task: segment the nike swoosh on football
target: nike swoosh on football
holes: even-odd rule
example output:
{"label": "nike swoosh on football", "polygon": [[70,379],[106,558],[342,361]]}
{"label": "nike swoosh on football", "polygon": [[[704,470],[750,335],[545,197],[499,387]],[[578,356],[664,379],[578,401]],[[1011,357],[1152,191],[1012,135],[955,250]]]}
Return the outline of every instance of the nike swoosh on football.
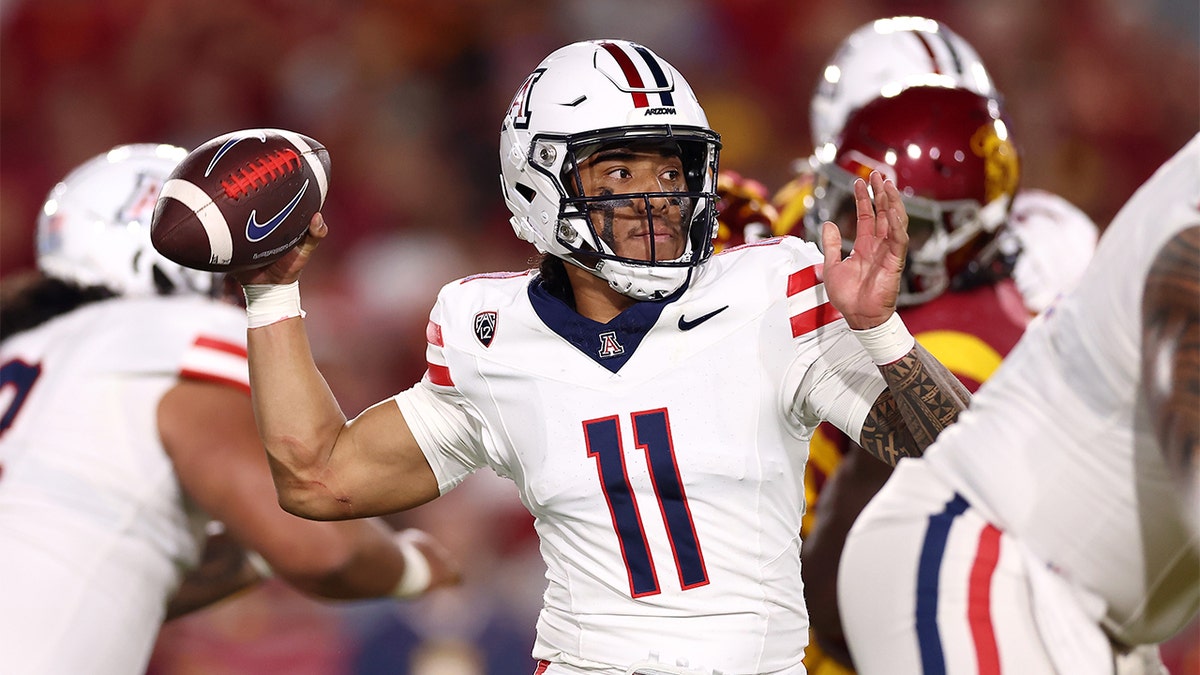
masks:
{"label": "nike swoosh on football", "polygon": [[294,210],[305,193],[309,183],[307,179],[294,198],[278,213],[263,224],[256,221],[256,210],[252,210],[247,223],[246,234],[248,241],[257,242],[271,234]]}
{"label": "nike swoosh on football", "polygon": [[710,319],[728,308],[728,304],[701,316],[693,320],[688,320],[681,315],[678,320],[678,328],[683,331],[690,330]]}

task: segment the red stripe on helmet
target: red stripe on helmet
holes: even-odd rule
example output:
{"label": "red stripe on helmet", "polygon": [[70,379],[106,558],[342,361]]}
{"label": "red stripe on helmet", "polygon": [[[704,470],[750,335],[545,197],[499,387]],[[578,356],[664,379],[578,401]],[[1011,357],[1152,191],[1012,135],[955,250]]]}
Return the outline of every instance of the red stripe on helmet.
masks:
{"label": "red stripe on helmet", "polygon": [[927,38],[919,32],[913,31],[912,33],[924,47],[929,57],[932,64],[932,69],[934,74],[942,74],[939,65],[937,57]]}
{"label": "red stripe on helmet", "polygon": [[[644,84],[634,63],[618,44],[606,43],[600,44],[614,59],[620,67],[631,89],[645,89]],[[646,93],[639,91],[631,92],[635,108],[649,107],[649,102]]]}

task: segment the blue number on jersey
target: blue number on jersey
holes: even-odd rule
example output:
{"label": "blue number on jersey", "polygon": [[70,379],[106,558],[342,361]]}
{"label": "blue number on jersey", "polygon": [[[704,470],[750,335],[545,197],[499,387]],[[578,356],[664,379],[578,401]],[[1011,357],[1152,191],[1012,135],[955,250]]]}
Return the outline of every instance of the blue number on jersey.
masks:
{"label": "blue number on jersey", "polygon": [[17,360],[12,360],[0,367],[0,390],[12,386],[15,390],[12,400],[0,420],[0,434],[7,430],[11,425],[34,383],[41,373],[41,365],[33,365]]}
{"label": "blue number on jersey", "polygon": [[[681,586],[684,590],[708,584],[707,573],[675,458],[667,410],[659,409],[632,413],[632,419],[636,446],[645,452],[656,497],[669,536]],[[584,425],[589,456],[597,459],[601,481],[629,576],[632,597],[640,597],[659,593],[660,589],[638,507],[629,482],[617,416],[586,421]]]}

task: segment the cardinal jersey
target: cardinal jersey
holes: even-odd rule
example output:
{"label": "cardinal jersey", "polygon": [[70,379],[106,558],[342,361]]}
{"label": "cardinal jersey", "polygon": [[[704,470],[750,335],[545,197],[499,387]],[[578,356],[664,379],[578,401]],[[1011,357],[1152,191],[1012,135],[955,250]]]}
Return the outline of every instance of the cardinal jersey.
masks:
{"label": "cardinal jersey", "polygon": [[427,378],[396,399],[445,491],[484,466],[512,479],[534,520],[549,571],[533,656],[561,667],[603,667],[618,673],[635,662],[657,661],[706,673],[797,673],[808,629],[799,569],[799,528],[804,506],[802,483],[808,440],[819,421],[829,419],[857,439],[866,413],[886,384],[832,305],[814,273],[821,256],[813,245],[787,237],[729,249],[701,266],[688,288],[672,301],[637,304],[606,325],[583,319],[525,275],[465,279],[445,286],[430,317]]}
{"label": "cardinal jersey", "polygon": [[90,304],[7,339],[0,347],[0,578],[4,608],[0,610],[0,671],[15,674],[54,673],[135,673],[144,670],[169,599],[184,572],[198,561],[202,520],[191,516],[158,436],[156,416],[159,398],[182,376],[225,382],[248,391],[244,313],[236,308],[201,299],[111,299]]}

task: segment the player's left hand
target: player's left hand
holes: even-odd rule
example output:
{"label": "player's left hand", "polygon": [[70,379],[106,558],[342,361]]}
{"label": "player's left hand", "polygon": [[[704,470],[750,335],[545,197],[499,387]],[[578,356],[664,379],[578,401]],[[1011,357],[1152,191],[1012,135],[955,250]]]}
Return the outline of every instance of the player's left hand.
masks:
{"label": "player's left hand", "polygon": [[857,217],[857,231],[852,253],[843,260],[841,256],[842,242],[840,230],[833,222],[826,221],[821,228],[825,260],[821,277],[832,304],[846,319],[851,328],[860,330],[880,325],[894,313],[908,244],[908,218],[898,190],[892,180],[885,180],[879,172],[873,171],[869,177],[874,205],[865,180],[855,180],[854,189]]}

